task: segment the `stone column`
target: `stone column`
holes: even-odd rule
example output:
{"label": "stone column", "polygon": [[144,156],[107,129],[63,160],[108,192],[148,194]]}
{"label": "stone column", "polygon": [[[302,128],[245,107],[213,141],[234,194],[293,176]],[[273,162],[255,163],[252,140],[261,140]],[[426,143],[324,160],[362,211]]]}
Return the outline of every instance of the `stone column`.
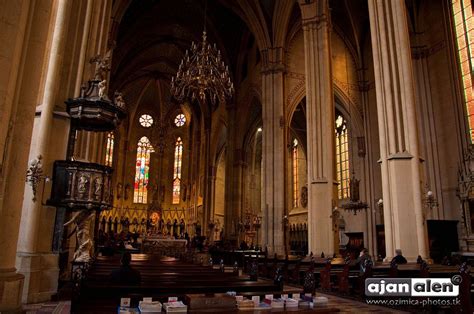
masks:
{"label": "stone column", "polygon": [[24,280],[24,275],[17,273],[15,266],[16,252],[20,221],[26,170],[33,123],[37,101],[37,97],[42,85],[42,74],[43,62],[48,45],[48,32],[52,14],[52,9],[48,1],[37,1],[19,0],[3,2],[0,12],[0,37],[3,43],[0,53],[0,107],[0,257],[0,313],[7,313],[19,311]]}
{"label": "stone column", "polygon": [[286,150],[285,141],[284,98],[283,94],[284,90],[283,77],[285,68],[282,61],[283,55],[283,49],[279,47],[277,48],[269,48],[262,51],[263,68],[262,73],[262,101],[263,135],[262,148],[263,158],[264,216],[262,224],[262,229],[264,233],[262,241],[262,246],[267,246],[270,253],[285,254],[283,227],[283,218],[285,211],[285,166],[284,162]]}
{"label": "stone column", "polygon": [[[57,291],[57,275],[59,271],[56,266],[52,267],[48,265],[57,265],[57,255],[51,254],[42,254],[38,253],[39,228],[42,223],[42,215],[51,216],[50,209],[43,209],[41,203],[41,196],[37,195],[38,200],[34,201],[31,187],[27,183],[24,188],[24,197],[19,237],[17,251],[17,267],[21,273],[25,275],[25,287],[23,293],[23,302],[38,302],[49,299],[52,294]],[[48,157],[48,150],[53,122],[53,112],[56,101],[60,75],[60,69],[65,48],[71,1],[59,0],[57,4],[52,38],[47,63],[45,84],[40,107],[41,114],[34,129],[33,141],[30,150],[31,158],[42,155],[45,175],[50,173],[52,162]],[[48,269],[42,270],[45,264]]]}
{"label": "stone column", "polygon": [[301,1],[300,3],[304,35],[305,59],[306,91],[307,135],[308,183],[308,239],[309,250],[316,254],[324,252],[326,256],[338,252],[334,242],[334,233],[332,227],[332,210],[335,204],[337,189],[335,178],[335,146],[334,117],[335,111],[331,64],[330,19],[327,1],[315,1],[311,2]]}
{"label": "stone column", "polygon": [[235,207],[235,203],[237,196],[235,192],[236,188],[240,181],[240,176],[237,175],[234,162],[236,156],[235,143],[235,135],[236,131],[235,122],[235,114],[236,110],[235,105],[227,105],[228,124],[227,133],[226,161],[225,184],[225,192],[224,225],[223,224],[225,238],[235,240],[237,236],[235,228],[236,224],[239,219],[239,208]]}
{"label": "stone column", "polygon": [[82,33],[80,53],[78,63],[78,72],[76,77],[74,93],[74,97],[78,97],[80,94],[80,88],[83,83],[83,79],[84,67],[86,63],[86,55],[88,39],[90,29],[92,12],[92,0],[87,0],[86,13],[85,12],[84,24],[83,35]]}
{"label": "stone column", "polygon": [[213,201],[212,198],[212,169],[210,151],[211,143],[211,124],[210,119],[208,121],[204,121],[204,173],[203,210],[202,235],[208,235],[208,225],[209,221],[213,218],[211,214],[212,207],[211,206]]}
{"label": "stone column", "polygon": [[238,221],[242,218],[243,221],[244,210],[243,205],[243,192],[244,168],[246,167],[246,163],[243,159],[243,151],[240,149],[236,149],[234,153],[233,167],[234,169],[234,185],[233,194],[234,198],[232,201],[235,220],[235,224],[233,224],[233,231],[235,231],[236,239],[239,235],[238,226]]}
{"label": "stone column", "polygon": [[[366,246],[371,254],[376,257],[379,254],[377,245],[376,228],[377,221],[376,218],[376,212],[378,208],[377,202],[379,198],[376,198],[374,185],[375,181],[374,176],[374,167],[375,163],[373,153],[373,145],[379,145],[371,140],[374,133],[372,127],[372,121],[376,118],[375,114],[370,109],[369,93],[370,89],[368,81],[366,79],[367,74],[365,69],[360,68],[358,71],[358,79],[359,90],[361,97],[361,102],[364,114],[363,125],[364,133],[363,144],[365,145],[363,166],[365,175],[365,186],[366,196],[369,206],[366,213],[366,218],[367,242]],[[359,151],[358,154],[363,153]]]}
{"label": "stone column", "polygon": [[[211,221],[215,222],[216,221],[215,212],[215,194],[216,196],[215,189],[216,185],[217,169],[218,164],[214,164],[209,171],[208,188],[210,190],[209,205],[209,222]],[[214,227],[211,231],[211,229],[208,230],[209,234],[209,239],[212,244],[214,241],[214,237],[215,225]]]}
{"label": "stone column", "polygon": [[416,102],[419,109],[418,122],[420,126],[420,155],[424,157],[425,179],[426,189],[421,191],[426,193],[428,189],[433,191],[439,206],[435,208],[430,212],[426,213],[427,218],[436,219],[445,219],[443,202],[443,194],[441,181],[440,164],[438,152],[438,139],[435,121],[435,111],[433,102],[431,98],[431,88],[428,59],[429,57],[429,48],[424,46],[418,47],[412,50],[414,73],[414,78],[416,89]]}
{"label": "stone column", "polygon": [[402,249],[407,259],[413,261],[420,255],[424,258],[428,257],[424,220],[422,210],[422,204],[420,180],[420,160],[418,144],[418,131],[415,102],[413,72],[405,2],[401,0],[368,0],[369,8],[376,91],[380,145],[385,233],[385,237],[388,261],[393,255],[395,249]]}

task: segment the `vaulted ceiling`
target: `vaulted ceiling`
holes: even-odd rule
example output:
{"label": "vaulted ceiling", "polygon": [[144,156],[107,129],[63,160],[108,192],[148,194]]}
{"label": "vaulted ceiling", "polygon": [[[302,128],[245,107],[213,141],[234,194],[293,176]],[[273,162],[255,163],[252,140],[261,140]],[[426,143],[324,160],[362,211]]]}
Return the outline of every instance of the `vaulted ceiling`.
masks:
{"label": "vaulted ceiling", "polygon": [[[186,50],[191,46],[191,42],[201,40],[205,17],[209,43],[216,43],[222,54],[235,84],[239,83],[239,70],[249,47],[248,43],[255,40],[259,49],[263,49],[265,45],[283,45],[288,32],[296,24],[302,25],[297,1],[289,0],[118,0],[114,2],[111,38],[115,45],[112,58],[111,89],[122,91],[132,112],[141,101],[140,97],[145,94],[144,88],[160,88],[161,101],[164,107],[171,103],[169,88],[171,77],[175,75],[179,64]],[[338,32],[343,33],[345,41],[352,51],[355,59],[361,59],[363,44],[370,35],[368,28],[367,0],[330,0],[332,23]],[[161,107],[160,111],[167,110]]]}

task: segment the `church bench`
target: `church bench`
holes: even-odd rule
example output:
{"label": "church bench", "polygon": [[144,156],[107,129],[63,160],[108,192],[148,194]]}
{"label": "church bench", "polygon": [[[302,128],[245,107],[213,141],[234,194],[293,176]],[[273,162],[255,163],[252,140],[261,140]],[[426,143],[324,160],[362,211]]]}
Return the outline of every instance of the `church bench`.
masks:
{"label": "church bench", "polygon": [[231,291],[252,293],[257,292],[261,293],[279,291],[279,286],[268,280],[249,281],[247,276],[239,276],[232,272],[228,273],[208,266],[195,265],[174,260],[163,263],[160,259],[152,256],[142,256],[137,260],[134,255],[131,263],[132,267],[141,272],[141,285],[134,286],[110,284],[108,279],[111,272],[119,267],[119,257],[99,257],[89,269],[87,276],[82,282],[78,299],[73,299],[74,309],[81,308],[81,304],[91,304],[100,308],[101,304],[112,304],[116,307],[118,303],[117,298],[129,296],[152,297],[156,298],[169,295],[182,296],[187,293],[210,293]]}

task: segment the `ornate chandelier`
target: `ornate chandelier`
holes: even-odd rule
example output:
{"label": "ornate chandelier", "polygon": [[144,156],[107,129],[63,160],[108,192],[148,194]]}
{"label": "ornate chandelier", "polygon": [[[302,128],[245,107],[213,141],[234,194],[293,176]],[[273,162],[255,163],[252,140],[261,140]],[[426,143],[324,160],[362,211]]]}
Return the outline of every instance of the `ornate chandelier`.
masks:
{"label": "ornate chandelier", "polygon": [[216,45],[212,46],[207,42],[207,37],[205,29],[202,36],[202,42],[195,44],[193,41],[189,55],[187,50],[177,72],[176,76],[172,78],[171,85],[171,94],[179,101],[183,101],[187,99],[193,100],[198,99],[202,105],[209,100],[214,108],[218,102],[222,102],[227,98],[232,97],[234,90],[233,84],[230,78],[228,67],[224,65],[220,52],[216,47]]}

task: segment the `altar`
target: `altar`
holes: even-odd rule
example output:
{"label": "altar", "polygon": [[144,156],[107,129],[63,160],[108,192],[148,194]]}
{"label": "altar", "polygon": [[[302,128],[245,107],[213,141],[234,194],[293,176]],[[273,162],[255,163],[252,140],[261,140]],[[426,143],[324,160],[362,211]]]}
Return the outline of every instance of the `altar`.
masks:
{"label": "altar", "polygon": [[176,239],[164,237],[148,237],[143,240],[142,246],[142,252],[145,253],[156,253],[156,254],[172,256],[182,253],[185,253],[186,250],[187,240],[183,239]]}

